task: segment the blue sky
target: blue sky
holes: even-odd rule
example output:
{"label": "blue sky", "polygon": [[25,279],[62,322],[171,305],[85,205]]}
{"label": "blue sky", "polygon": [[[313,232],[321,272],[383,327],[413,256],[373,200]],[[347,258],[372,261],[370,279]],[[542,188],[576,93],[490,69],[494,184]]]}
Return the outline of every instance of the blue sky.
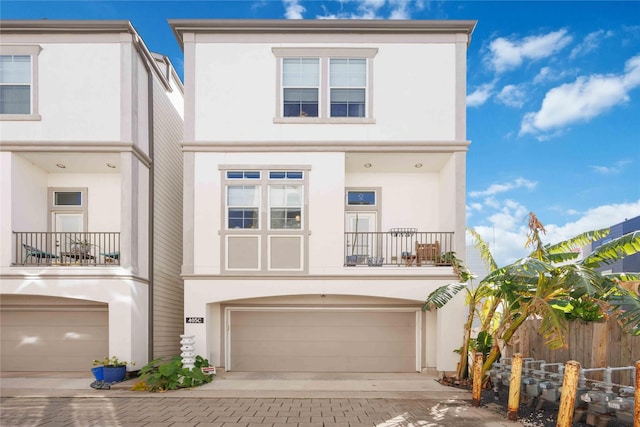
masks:
{"label": "blue sky", "polygon": [[325,1],[321,0],[155,1],[44,1],[0,0],[1,19],[123,19],[131,21],[151,50],[169,56],[182,76],[182,53],[167,23],[169,18],[319,19],[472,19],[478,21],[468,53],[468,93],[467,136],[472,143],[467,158],[467,224],[476,229],[490,244],[499,263],[506,263],[524,255],[527,212],[533,211],[547,228],[547,241],[556,242],[588,230],[609,226],[640,214],[640,2],[552,1],[405,1],[401,0]]}

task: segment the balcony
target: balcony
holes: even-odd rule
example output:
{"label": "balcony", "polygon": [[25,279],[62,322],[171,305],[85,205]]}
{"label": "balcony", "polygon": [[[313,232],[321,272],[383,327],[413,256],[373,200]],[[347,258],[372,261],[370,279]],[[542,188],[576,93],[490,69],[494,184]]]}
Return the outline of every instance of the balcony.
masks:
{"label": "balcony", "polygon": [[393,266],[415,267],[438,266],[450,266],[454,243],[454,232],[422,232],[412,228],[397,228],[384,232],[344,232],[344,242],[345,266],[354,267],[361,266],[370,267]]}
{"label": "balcony", "polygon": [[81,267],[94,266],[115,266],[120,265],[120,232],[13,232],[14,256],[12,266],[77,266]]}

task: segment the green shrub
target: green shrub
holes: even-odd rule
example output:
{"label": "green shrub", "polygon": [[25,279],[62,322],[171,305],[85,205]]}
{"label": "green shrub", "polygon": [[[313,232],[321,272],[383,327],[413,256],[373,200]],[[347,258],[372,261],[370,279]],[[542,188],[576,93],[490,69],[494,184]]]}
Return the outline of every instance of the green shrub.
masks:
{"label": "green shrub", "polygon": [[181,388],[189,388],[199,386],[211,382],[213,378],[211,375],[202,372],[202,368],[209,367],[208,360],[196,355],[196,360],[193,369],[183,368],[181,356],[176,356],[167,362],[163,362],[162,359],[155,359],[150,362],[141,369],[139,375],[143,382],[134,385],[133,389],[138,390],[143,389],[152,392],[160,392],[170,390],[175,390]]}

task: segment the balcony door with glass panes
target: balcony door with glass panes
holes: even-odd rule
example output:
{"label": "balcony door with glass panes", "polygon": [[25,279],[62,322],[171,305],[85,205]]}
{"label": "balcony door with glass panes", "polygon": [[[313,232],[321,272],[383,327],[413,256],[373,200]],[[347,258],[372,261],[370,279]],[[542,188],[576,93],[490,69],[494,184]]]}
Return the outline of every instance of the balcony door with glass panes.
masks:
{"label": "balcony door with glass panes", "polygon": [[359,264],[367,263],[368,258],[379,256],[379,245],[377,231],[378,231],[379,207],[378,193],[377,189],[365,189],[363,190],[347,190],[346,201],[345,223],[347,235],[346,244],[347,256],[356,256],[356,262]]}
{"label": "balcony door with glass panes", "polygon": [[87,201],[86,197],[87,193],[86,189],[51,188],[49,196],[50,198],[50,229],[53,233],[56,245],[59,252],[66,253],[72,252],[81,244],[89,243],[90,240],[86,234],[87,228],[86,220],[87,212]]}

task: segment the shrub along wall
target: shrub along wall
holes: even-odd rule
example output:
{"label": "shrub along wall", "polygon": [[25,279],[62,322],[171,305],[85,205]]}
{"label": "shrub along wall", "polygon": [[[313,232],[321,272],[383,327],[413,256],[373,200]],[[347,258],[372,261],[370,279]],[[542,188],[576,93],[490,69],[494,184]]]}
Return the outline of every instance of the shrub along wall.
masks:
{"label": "shrub along wall", "polygon": [[[572,360],[579,361],[582,368],[615,367],[633,366],[640,358],[640,336],[633,336],[623,331],[615,320],[611,319],[601,322],[591,322],[587,323],[579,320],[568,321],[567,341],[568,349],[550,350],[544,343],[544,339],[538,333],[540,319],[528,319],[519,329],[513,337],[510,344],[506,350],[506,357],[510,357],[516,353],[521,353],[525,357],[531,357],[537,360],[544,360],[550,363],[565,362]],[[612,379],[615,384],[633,385],[635,381],[632,371],[613,372]],[[591,373],[586,377],[601,380],[601,373]]]}

